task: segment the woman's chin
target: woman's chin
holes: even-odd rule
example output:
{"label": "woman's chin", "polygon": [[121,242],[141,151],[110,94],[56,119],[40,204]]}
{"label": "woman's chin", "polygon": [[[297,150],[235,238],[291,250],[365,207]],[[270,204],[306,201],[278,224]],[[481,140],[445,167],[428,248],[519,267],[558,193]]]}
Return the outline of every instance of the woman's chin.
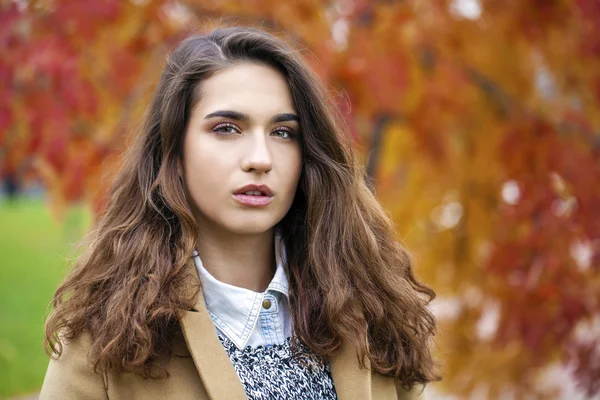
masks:
{"label": "woman's chin", "polygon": [[242,220],[238,220],[227,225],[227,229],[236,234],[245,235],[260,234],[270,230],[277,224],[277,221],[267,220],[260,218],[251,218],[253,219]]}

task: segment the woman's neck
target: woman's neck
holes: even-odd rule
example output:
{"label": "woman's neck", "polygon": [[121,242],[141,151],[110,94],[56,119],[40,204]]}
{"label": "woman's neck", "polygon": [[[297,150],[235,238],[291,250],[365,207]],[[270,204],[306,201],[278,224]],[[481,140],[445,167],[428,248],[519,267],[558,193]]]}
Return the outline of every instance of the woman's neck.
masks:
{"label": "woman's neck", "polygon": [[210,274],[218,280],[231,285],[248,289],[257,292],[265,291],[275,272],[274,261],[273,229],[259,234],[252,234],[239,235],[229,232],[212,230],[208,232],[200,232],[197,247],[203,265]]}

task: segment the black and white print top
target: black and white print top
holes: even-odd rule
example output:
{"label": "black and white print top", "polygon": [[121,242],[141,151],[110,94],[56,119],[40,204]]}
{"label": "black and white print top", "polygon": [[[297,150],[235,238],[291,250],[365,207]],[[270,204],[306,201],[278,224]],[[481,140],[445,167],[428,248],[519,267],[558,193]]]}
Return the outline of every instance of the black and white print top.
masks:
{"label": "black and white print top", "polygon": [[292,357],[291,344],[292,338],[288,337],[282,344],[251,346],[240,349],[229,339],[219,334],[219,339],[224,347],[239,377],[247,395],[250,400],[290,399],[323,400],[338,400],[328,362],[312,357],[309,348],[299,341],[295,342],[300,351],[298,357]]}

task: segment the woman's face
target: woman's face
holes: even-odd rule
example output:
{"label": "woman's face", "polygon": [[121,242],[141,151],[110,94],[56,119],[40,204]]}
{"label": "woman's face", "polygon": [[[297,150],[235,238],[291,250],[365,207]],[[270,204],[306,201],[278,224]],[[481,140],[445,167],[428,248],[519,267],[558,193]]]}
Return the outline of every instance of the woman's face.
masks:
{"label": "woman's face", "polygon": [[[183,159],[183,172],[186,194],[202,231],[226,231],[238,234],[262,233],[274,227],[287,213],[294,199],[302,167],[302,155],[299,134],[299,124],[289,88],[283,76],[271,67],[248,63],[241,63],[218,72],[202,82],[199,88],[199,100],[192,109],[184,140]],[[237,194],[245,185],[266,185],[271,191],[270,195]]]}

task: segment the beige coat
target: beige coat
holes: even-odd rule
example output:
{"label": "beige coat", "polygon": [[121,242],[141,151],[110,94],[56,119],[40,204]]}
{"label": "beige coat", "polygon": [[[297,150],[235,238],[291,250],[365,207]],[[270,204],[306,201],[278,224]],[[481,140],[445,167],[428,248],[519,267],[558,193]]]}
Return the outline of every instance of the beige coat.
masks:
{"label": "beige coat", "polygon": [[[186,313],[180,321],[184,337],[175,338],[173,345],[173,356],[168,365],[169,378],[158,380],[145,380],[131,373],[117,374],[112,372],[106,380],[99,374],[94,373],[92,364],[88,360],[87,355],[90,344],[89,334],[82,335],[72,342],[64,345],[61,357],[57,360],[50,360],[40,396],[40,400],[53,399],[61,400],[76,399],[104,399],[127,400],[141,399],[216,400],[243,400],[247,399],[242,385],[226,353],[217,336],[215,327],[207,311],[201,291],[194,308]],[[348,345],[343,345],[340,351],[330,359],[331,373],[339,400],[368,400],[421,399],[417,394],[420,390],[409,393],[397,387],[393,379],[365,369],[360,369],[356,355]]]}

